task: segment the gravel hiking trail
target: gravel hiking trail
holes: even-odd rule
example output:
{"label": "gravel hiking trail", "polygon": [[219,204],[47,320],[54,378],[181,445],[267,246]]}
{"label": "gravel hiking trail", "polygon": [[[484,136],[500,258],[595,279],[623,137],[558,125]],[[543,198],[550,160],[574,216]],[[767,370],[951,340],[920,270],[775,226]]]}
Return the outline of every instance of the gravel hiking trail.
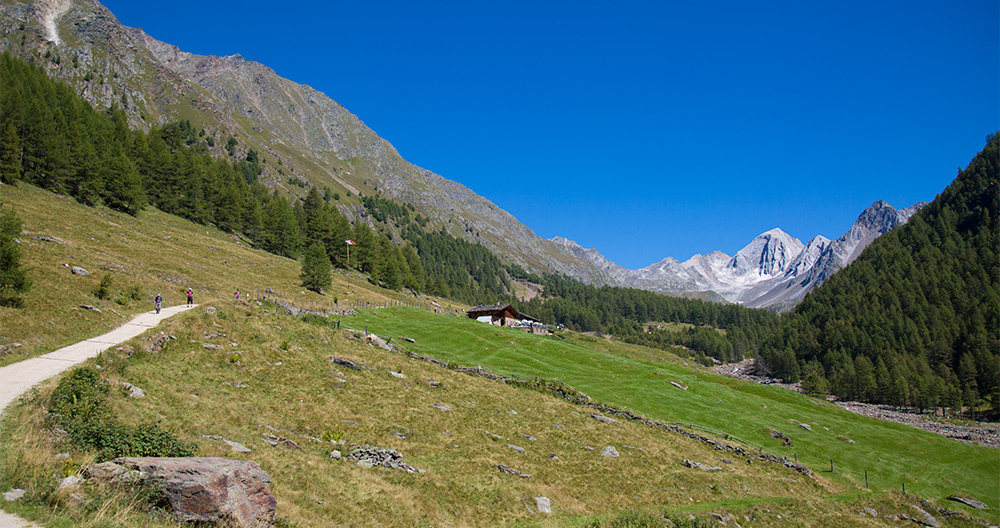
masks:
{"label": "gravel hiking trail", "polygon": [[[86,360],[96,356],[101,352],[139,335],[154,327],[163,319],[198,306],[194,305],[179,305],[163,308],[159,314],[152,311],[140,314],[121,326],[103,335],[85,340],[44,355],[8,365],[0,368],[0,417],[7,406],[32,387]],[[35,528],[39,526],[26,521],[17,516],[2,511],[4,501],[0,495],[0,528]]]}

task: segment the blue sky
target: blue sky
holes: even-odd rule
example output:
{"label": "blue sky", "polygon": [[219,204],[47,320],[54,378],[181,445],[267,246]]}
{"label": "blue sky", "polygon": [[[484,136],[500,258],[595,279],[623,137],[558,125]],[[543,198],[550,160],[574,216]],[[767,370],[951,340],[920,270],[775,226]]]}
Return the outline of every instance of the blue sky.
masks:
{"label": "blue sky", "polygon": [[104,4],[124,23],[194,54],[240,55],[274,68],[280,75],[319,89],[354,113],[411,162],[463,184],[502,207],[544,237],[566,236],[628,268],[641,268],[670,255],[681,260],[717,249],[732,255],[759,233],[778,226],[804,242],[818,233],[834,239],[844,233],[862,210],[881,198],[898,208],[933,199],[984,145],[985,135],[1000,130],[1000,17],[997,0],[785,2],[507,1],[501,3],[440,1],[261,2],[105,0]]}

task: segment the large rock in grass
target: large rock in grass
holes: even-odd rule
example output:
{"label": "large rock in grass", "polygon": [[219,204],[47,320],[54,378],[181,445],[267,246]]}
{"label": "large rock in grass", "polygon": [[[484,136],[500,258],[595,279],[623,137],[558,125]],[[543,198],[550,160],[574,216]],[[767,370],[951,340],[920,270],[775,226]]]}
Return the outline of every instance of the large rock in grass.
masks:
{"label": "large rock in grass", "polygon": [[164,486],[165,499],[180,520],[198,523],[215,523],[247,528],[274,525],[276,502],[267,484],[271,479],[256,462],[212,457],[128,457],[115,459],[113,463],[128,470],[137,471],[141,478],[159,482]]}

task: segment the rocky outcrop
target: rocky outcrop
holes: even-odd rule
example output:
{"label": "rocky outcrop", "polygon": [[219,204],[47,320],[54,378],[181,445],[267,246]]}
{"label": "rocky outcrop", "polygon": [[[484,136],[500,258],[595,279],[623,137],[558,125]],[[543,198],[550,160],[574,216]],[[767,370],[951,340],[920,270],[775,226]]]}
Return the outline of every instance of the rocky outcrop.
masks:
{"label": "rocky outcrop", "polygon": [[276,501],[269,489],[270,478],[256,462],[212,457],[188,457],[170,458],[148,457],[129,457],[117,459],[85,468],[84,472],[89,478],[117,482],[155,481],[163,486],[163,502],[167,503],[177,518],[185,522],[214,523],[250,528],[273,525],[276,511]]}

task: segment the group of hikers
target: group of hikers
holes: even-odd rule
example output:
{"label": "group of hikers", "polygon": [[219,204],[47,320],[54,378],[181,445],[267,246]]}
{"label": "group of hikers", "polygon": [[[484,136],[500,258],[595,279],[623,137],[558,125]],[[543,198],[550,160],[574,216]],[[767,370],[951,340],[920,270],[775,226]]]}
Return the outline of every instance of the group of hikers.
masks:
{"label": "group of hikers", "polygon": [[[155,312],[158,314],[160,313],[162,302],[162,296],[158,293],[155,298],[154,303]],[[193,290],[189,287],[186,292],[187,302],[188,307],[193,305]],[[240,297],[240,291],[237,289],[234,294],[235,296],[235,300],[239,303]]]}
{"label": "group of hikers", "polygon": [[[158,293],[155,298],[154,303],[154,308],[156,313],[159,314],[161,310],[162,300],[162,296]],[[187,299],[187,305],[192,307],[193,303],[193,290],[190,288],[188,288],[186,293]],[[238,298],[238,291],[237,293],[237,300]]]}

